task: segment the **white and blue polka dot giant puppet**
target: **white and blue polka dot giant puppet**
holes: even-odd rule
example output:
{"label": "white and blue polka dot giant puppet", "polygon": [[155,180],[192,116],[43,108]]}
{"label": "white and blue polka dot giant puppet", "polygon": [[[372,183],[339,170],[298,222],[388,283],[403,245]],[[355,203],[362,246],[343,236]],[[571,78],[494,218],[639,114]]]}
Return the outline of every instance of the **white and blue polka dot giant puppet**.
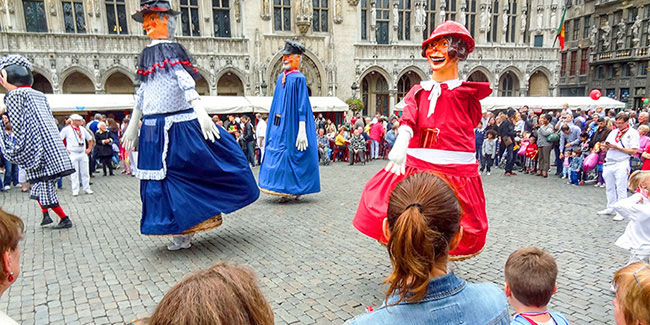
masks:
{"label": "white and blue polka dot giant puppet", "polygon": [[[200,76],[197,69],[192,65],[190,56],[180,44],[172,41],[178,12],[171,9],[169,2],[160,0],[144,1],[140,4],[142,8],[132,15],[133,19],[141,23],[152,42],[140,55],[137,77],[140,85],[136,93],[136,101],[131,122],[125,133],[123,141],[126,149],[138,147],[138,167],[136,175],[141,181],[142,216],[141,223],[141,234],[173,236],[173,242],[166,248],[173,250],[189,248],[192,234],[218,227],[222,223],[221,213],[230,213],[246,206],[257,200],[259,191],[245,156],[233,137],[214,124],[207,113],[195,88],[195,82]],[[138,135],[138,122],[142,117],[142,124]]]}

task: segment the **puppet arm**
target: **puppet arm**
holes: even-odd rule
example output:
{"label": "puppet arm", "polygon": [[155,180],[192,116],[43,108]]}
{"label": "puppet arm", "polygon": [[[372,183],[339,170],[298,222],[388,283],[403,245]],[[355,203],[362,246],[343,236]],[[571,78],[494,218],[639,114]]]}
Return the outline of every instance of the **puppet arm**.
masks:
{"label": "puppet arm", "polygon": [[408,126],[404,125],[399,127],[397,139],[395,141],[394,145],[389,154],[388,157],[390,161],[384,169],[397,175],[405,174],[405,165],[407,153],[408,146],[410,141],[413,136],[413,130]]}
{"label": "puppet arm", "polygon": [[303,151],[307,149],[308,145],[308,142],[306,132],[306,122],[304,121],[300,121],[299,124],[299,128],[296,141],[296,147],[299,151]]}
{"label": "puppet arm", "polygon": [[207,113],[200,99],[197,98],[191,102],[193,108],[197,115],[198,121],[201,127],[202,132],[205,139],[213,142],[217,139],[220,139],[220,133],[216,125]]}
{"label": "puppet arm", "polygon": [[140,109],[134,107],[132,113],[130,122],[126,130],[122,139],[123,146],[125,150],[136,150],[138,145],[138,131],[140,120],[142,116],[142,113]]}

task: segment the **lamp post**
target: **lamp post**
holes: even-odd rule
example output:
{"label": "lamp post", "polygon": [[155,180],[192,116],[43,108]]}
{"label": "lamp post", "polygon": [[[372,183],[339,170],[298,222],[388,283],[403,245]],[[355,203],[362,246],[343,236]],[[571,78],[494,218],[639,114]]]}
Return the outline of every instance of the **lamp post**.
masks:
{"label": "lamp post", "polygon": [[266,80],[263,80],[261,86],[260,86],[262,90],[262,96],[266,96],[266,90],[268,86],[266,82],[264,81]]}
{"label": "lamp post", "polygon": [[352,98],[355,99],[356,99],[356,93],[359,88],[358,84],[355,82],[353,82],[351,86],[352,94]]}

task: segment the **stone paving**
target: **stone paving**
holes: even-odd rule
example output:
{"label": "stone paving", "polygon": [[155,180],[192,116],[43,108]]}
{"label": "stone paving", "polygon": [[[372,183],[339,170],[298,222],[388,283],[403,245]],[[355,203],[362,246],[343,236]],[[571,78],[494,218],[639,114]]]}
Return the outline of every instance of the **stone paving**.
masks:
{"label": "stone paving", "polygon": [[[138,180],[124,175],[93,178],[95,194],[72,197],[68,179],[60,193],[63,208],[71,216],[75,226],[66,232],[38,228],[41,215],[37,205],[18,189],[0,195],[1,207],[23,218],[27,227],[25,239],[22,243],[22,274],[0,300],[0,309],[21,324],[121,324],[150,314],[168,289],[192,271],[209,266],[218,261],[246,264],[255,270],[265,294],[275,313],[276,324],[340,324],[363,311],[366,305],[380,306],[387,286],[380,284],[390,272],[390,264],[385,249],[353,228],[351,223],[364,183],[386,163],[376,160],[363,167],[338,163],[321,168],[322,192],[283,204],[275,197],[263,195],[253,205],[224,217],[224,226],[198,236],[190,250],[170,252],[165,249],[168,239],[142,236],[139,232],[140,205]],[[552,252],[559,265],[558,288],[549,309],[563,312],[573,324],[612,324],[614,320],[609,281],[614,271],[626,263],[628,254],[613,244],[624,229],[625,223],[612,221],[610,217],[598,216],[594,213],[604,207],[605,197],[604,189],[591,186],[573,187],[555,177],[547,179],[525,175],[508,178],[495,169],[491,176],[484,176],[490,227],[487,245],[479,257],[453,265],[458,276],[471,281],[489,281],[502,285],[504,263],[511,252],[520,247],[536,246]]]}

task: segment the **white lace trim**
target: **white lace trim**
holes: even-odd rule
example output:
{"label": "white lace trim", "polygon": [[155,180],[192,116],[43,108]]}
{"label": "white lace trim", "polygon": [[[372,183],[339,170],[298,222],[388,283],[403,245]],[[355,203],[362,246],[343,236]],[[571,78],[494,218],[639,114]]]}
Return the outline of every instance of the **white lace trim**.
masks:
{"label": "white lace trim", "polygon": [[136,177],[142,180],[163,180],[166,176],[167,168],[166,159],[168,150],[169,142],[169,131],[174,123],[190,121],[197,118],[195,111],[190,113],[178,114],[165,117],[164,136],[164,143],[163,152],[161,157],[163,166],[160,170],[143,170],[139,168],[136,171]]}

